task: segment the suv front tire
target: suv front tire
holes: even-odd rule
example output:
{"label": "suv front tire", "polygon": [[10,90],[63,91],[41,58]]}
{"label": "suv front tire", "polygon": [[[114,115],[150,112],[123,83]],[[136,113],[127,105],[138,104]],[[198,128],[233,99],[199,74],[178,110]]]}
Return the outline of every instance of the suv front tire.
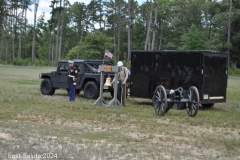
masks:
{"label": "suv front tire", "polygon": [[40,89],[42,94],[45,95],[53,95],[55,91],[55,88],[53,88],[52,84],[50,80],[51,79],[43,79],[41,83]]}

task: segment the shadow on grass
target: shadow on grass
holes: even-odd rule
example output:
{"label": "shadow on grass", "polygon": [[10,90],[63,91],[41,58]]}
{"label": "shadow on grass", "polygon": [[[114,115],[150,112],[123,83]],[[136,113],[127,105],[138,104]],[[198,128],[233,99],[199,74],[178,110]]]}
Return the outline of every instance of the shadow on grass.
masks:
{"label": "shadow on grass", "polygon": [[[66,92],[65,94],[63,93],[56,93],[53,95],[51,96],[64,96],[65,97],[69,96]],[[77,96],[78,96],[78,95],[77,94]]]}
{"label": "shadow on grass", "polygon": [[203,111],[216,110],[215,108],[209,107],[211,108],[207,107],[199,107],[199,110]]}
{"label": "shadow on grass", "polygon": [[153,107],[153,105],[151,101],[134,101],[134,99],[132,103],[135,105],[146,105],[152,107]]}

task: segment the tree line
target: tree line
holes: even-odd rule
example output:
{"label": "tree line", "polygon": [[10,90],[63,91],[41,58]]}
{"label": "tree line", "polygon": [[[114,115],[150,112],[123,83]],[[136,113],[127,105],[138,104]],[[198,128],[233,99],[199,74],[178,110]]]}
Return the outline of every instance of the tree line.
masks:
{"label": "tree line", "polygon": [[[134,0],[122,1],[124,0],[91,0],[89,4],[77,2],[72,4],[66,0],[55,0],[51,1],[51,18],[47,21],[44,13],[36,20],[36,15],[38,11],[39,0],[0,0],[0,63],[19,63],[28,65],[32,64],[37,65],[55,65],[58,60],[63,59],[104,59],[104,53],[106,49],[113,53],[113,61],[122,60],[126,62],[131,61],[131,50],[212,50],[228,52],[231,66],[235,67],[240,65],[240,1],[234,0],[147,0],[141,4]],[[34,24],[28,24],[27,15],[34,13]],[[34,4],[34,11],[29,12],[29,7]]]}

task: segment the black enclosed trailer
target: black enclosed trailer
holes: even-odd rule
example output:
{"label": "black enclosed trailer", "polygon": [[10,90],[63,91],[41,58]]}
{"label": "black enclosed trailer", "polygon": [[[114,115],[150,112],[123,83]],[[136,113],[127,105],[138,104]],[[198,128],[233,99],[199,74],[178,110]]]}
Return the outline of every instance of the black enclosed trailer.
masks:
{"label": "black enclosed trailer", "polygon": [[187,91],[191,86],[195,86],[197,88],[199,96],[199,103],[204,107],[210,107],[214,105],[214,103],[226,102],[227,79],[228,77],[228,55],[229,54],[215,51],[194,51],[196,50],[188,51],[168,50],[154,51],[137,51],[131,51],[131,64],[130,87],[130,97],[147,98],[154,98],[154,93],[159,85],[163,87],[167,90],[167,99],[170,99],[168,94],[169,90],[175,90],[179,88]]}

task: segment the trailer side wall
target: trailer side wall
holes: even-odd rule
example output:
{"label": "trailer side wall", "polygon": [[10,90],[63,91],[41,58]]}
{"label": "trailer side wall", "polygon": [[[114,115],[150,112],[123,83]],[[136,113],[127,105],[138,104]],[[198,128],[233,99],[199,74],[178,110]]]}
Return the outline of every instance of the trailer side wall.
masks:
{"label": "trailer side wall", "polygon": [[[220,54],[219,52],[205,51],[132,51],[131,58],[131,78],[130,93],[131,97],[146,98],[152,98],[153,93],[157,86],[161,85],[165,87],[165,89],[176,89],[181,86],[184,90],[188,90],[190,86],[194,86],[198,88],[201,103],[208,103],[225,102],[226,98],[227,76],[227,54]],[[220,97],[225,97],[221,100]]]}

